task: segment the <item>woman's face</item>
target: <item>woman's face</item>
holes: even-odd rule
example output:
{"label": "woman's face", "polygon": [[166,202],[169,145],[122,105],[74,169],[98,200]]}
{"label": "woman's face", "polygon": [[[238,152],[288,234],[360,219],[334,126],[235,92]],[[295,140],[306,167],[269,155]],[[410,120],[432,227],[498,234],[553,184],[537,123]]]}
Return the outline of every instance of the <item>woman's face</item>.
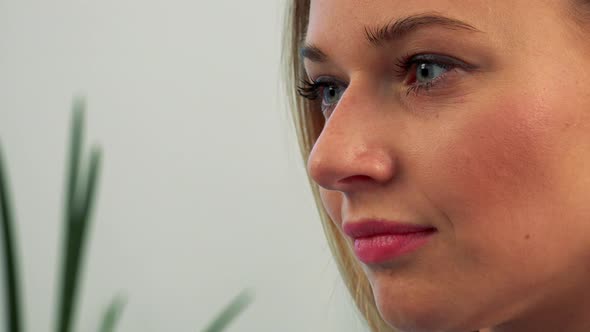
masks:
{"label": "woman's face", "polygon": [[437,228],[435,233],[418,249],[389,260],[363,264],[381,315],[389,324],[404,331],[466,331],[492,327],[498,331],[574,331],[583,329],[580,321],[590,310],[590,149],[590,39],[572,17],[566,0],[513,0],[507,1],[461,0],[312,0],[304,58],[307,74],[317,93],[326,122],[308,160],[309,175],[320,185],[323,204],[337,226],[367,218],[388,220]]}

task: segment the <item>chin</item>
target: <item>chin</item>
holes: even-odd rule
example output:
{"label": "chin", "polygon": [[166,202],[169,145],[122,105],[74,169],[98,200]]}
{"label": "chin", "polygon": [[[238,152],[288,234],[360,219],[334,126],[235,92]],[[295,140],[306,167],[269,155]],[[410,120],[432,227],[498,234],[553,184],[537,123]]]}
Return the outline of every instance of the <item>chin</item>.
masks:
{"label": "chin", "polygon": [[452,299],[448,299],[444,300],[442,294],[438,294],[431,288],[426,289],[410,282],[393,282],[385,277],[371,281],[374,296],[380,314],[384,321],[400,332],[464,332],[477,330],[477,328],[470,328],[461,323],[461,319],[457,315],[460,311],[451,309],[452,303]]}

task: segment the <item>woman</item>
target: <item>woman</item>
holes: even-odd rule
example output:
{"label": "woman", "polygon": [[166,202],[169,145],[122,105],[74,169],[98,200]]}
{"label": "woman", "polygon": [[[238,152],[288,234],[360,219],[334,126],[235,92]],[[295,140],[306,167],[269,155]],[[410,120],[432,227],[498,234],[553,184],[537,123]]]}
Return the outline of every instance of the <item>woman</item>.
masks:
{"label": "woman", "polygon": [[294,114],[301,146],[331,248],[347,286],[373,331],[590,331],[590,139],[590,2],[563,0],[521,0],[499,1],[471,0],[310,0],[291,0],[287,25],[287,59]]}

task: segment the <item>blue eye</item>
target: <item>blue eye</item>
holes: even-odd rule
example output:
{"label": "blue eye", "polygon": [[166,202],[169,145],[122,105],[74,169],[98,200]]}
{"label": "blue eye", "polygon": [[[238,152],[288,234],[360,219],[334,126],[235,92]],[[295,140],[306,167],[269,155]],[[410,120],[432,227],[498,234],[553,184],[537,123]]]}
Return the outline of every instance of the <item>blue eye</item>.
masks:
{"label": "blue eye", "polygon": [[320,110],[326,118],[340,100],[346,89],[348,84],[332,77],[324,76],[313,80],[303,80],[302,85],[298,87],[298,94],[307,99],[312,100],[321,99],[321,105],[318,105]]}
{"label": "blue eye", "polygon": [[436,79],[442,75],[448,70],[447,66],[439,64],[433,63],[423,62],[416,65],[416,81],[419,83],[425,83],[430,82]]}
{"label": "blue eye", "polygon": [[323,87],[322,92],[322,105],[323,107],[327,107],[332,106],[338,103],[344,91],[344,88],[340,86],[332,84],[327,84]]}

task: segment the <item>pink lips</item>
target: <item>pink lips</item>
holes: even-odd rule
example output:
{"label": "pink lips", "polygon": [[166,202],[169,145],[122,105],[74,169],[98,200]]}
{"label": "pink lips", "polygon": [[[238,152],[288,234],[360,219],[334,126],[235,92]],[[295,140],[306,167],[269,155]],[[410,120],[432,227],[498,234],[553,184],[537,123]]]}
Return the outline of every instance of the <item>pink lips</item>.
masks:
{"label": "pink lips", "polygon": [[379,220],[363,220],[355,222],[345,222],[343,226],[343,232],[354,239],[354,251],[361,262],[368,264],[389,261],[404,254],[415,250],[428,242],[436,231],[436,228],[429,226],[406,224],[396,222]]}

